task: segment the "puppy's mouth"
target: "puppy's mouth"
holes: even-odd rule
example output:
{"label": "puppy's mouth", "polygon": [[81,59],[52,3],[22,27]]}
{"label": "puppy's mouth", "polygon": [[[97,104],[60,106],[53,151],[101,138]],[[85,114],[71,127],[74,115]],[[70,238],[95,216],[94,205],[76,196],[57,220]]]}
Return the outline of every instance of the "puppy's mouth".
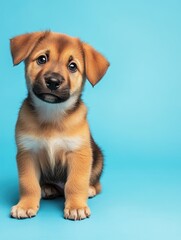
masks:
{"label": "puppy's mouth", "polygon": [[50,103],[60,103],[67,100],[68,99],[62,98],[61,98],[53,94],[47,93],[44,93],[40,94],[36,94],[37,97],[45,102]]}
{"label": "puppy's mouth", "polygon": [[62,94],[59,95],[59,96],[55,94],[51,93],[41,92],[37,93],[33,88],[33,92],[36,96],[37,97],[43,101],[45,102],[54,104],[57,103],[65,102],[69,97],[70,96],[69,91],[63,91]]}

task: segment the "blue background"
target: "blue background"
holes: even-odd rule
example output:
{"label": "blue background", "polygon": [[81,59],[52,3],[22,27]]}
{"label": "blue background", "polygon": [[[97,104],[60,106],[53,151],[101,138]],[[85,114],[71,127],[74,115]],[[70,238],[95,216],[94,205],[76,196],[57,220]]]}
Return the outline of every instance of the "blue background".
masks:
{"label": "blue background", "polygon": [[[1,84],[0,97],[0,193],[0,239],[25,239],[29,240],[52,239],[114,239],[133,240],[181,239],[181,75],[181,2],[174,0],[167,1],[155,0],[150,1],[136,0],[101,0],[81,1],[75,0],[63,1],[53,0],[49,1],[37,0],[25,1],[19,0],[15,1],[0,1],[1,12],[0,17],[0,80]],[[14,138],[14,129],[18,111],[22,101],[26,94],[23,63],[13,69],[9,48],[9,39],[18,34],[46,29],[60,32],[79,37],[92,45],[101,52],[109,59],[111,66],[103,79],[94,89],[87,82],[83,97],[89,109],[89,121],[95,139],[103,149],[106,157],[105,170],[102,180],[103,186],[102,194],[88,201],[93,214],[90,219],[75,222],[63,219],[63,198],[49,201],[42,201],[40,210],[36,218],[25,220],[16,220],[9,217],[10,208],[18,201],[18,181],[15,157],[16,149]]]}

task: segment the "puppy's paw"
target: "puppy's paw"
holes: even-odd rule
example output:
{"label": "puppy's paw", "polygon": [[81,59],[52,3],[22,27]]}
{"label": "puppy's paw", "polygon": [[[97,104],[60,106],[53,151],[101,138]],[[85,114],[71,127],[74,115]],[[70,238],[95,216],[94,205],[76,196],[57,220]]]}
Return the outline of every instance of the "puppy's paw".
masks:
{"label": "puppy's paw", "polygon": [[90,216],[91,213],[89,207],[86,207],[82,208],[76,208],[78,209],[70,208],[65,208],[64,211],[64,216],[66,219],[77,220],[81,220],[86,218]]}
{"label": "puppy's paw", "polygon": [[60,193],[57,188],[56,188],[52,185],[43,185],[41,188],[41,197],[44,199],[52,199],[60,196]]}
{"label": "puppy's paw", "polygon": [[91,198],[95,196],[96,195],[96,191],[95,187],[91,186],[89,186],[88,193],[88,197]]}
{"label": "puppy's paw", "polygon": [[38,207],[27,207],[20,204],[16,204],[18,205],[13,206],[11,210],[11,217],[18,219],[29,218],[36,216],[37,210],[38,212]]}

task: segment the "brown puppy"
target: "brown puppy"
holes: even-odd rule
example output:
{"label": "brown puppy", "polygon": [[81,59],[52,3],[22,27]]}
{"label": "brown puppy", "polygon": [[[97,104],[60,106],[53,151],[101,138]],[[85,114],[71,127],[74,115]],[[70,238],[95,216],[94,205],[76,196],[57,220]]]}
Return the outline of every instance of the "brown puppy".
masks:
{"label": "brown puppy", "polygon": [[11,216],[15,218],[26,218],[35,216],[38,210],[41,196],[45,198],[57,197],[63,190],[65,197],[65,202],[64,217],[70,219],[84,219],[90,215],[90,210],[87,204],[87,198],[94,196],[101,191],[100,178],[103,166],[103,157],[101,151],[92,138],[87,120],[87,111],[85,106],[81,99],[81,94],[86,78],[88,79],[93,86],[103,77],[109,65],[108,61],[92,47],[76,38],[70,37],[66,35],[50,32],[37,32],[33,33],[21,35],[11,39],[11,49],[14,65],[18,65],[21,61],[25,61],[25,66],[28,95],[24,101],[20,110],[16,127],[17,157],[17,162],[19,175],[20,193],[20,199],[17,205],[13,206],[11,212]]}

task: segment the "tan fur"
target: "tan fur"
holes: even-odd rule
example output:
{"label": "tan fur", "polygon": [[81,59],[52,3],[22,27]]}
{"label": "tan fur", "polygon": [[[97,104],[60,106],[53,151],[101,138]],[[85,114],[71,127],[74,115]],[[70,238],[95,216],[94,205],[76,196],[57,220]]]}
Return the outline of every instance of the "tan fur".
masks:
{"label": "tan fur", "polygon": [[[38,33],[27,34],[16,37],[11,40],[11,49],[14,65],[18,64],[25,60],[27,86],[29,94],[28,98],[24,102],[20,110],[16,128],[16,141],[18,150],[17,157],[17,161],[19,174],[20,192],[20,202],[12,208],[11,215],[15,218],[25,218],[35,216],[38,210],[41,196],[41,182],[51,184],[52,179],[56,182],[59,177],[59,171],[66,168],[66,181],[64,184],[65,204],[65,208],[64,212],[65,218],[74,219],[82,219],[90,216],[90,210],[87,205],[87,200],[88,196],[93,196],[100,192],[101,189],[99,181],[103,165],[101,152],[97,145],[93,142],[86,117],[87,115],[87,110],[80,97],[86,77],[93,86],[100,80],[105,73],[109,65],[106,59],[99,53],[90,46],[82,42],[78,39],[61,34],[49,32],[36,32]],[[44,84],[44,76],[48,72],[55,72],[64,77],[64,85],[69,87],[70,95],[69,99],[64,102],[55,104],[47,103],[35,97],[32,90],[34,85],[38,80],[40,85]],[[70,73],[67,69],[67,62],[71,55],[78,66],[78,70],[74,73]],[[49,61],[42,66],[38,65],[36,61],[39,55],[43,54],[49,52]],[[46,188],[44,188],[44,197],[46,194]],[[54,191],[55,195],[58,195],[57,191]],[[49,196],[53,190],[49,191]],[[80,99],[78,103],[76,99]],[[42,173],[44,178],[42,179]]]}

